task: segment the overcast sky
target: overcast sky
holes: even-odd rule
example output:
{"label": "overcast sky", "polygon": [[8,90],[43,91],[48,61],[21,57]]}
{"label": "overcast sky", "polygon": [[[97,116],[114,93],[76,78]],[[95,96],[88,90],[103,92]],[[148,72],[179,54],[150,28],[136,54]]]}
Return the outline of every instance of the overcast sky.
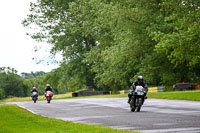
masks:
{"label": "overcast sky", "polygon": [[[26,35],[26,32],[28,32],[28,29],[24,28],[22,24],[21,23],[22,21],[26,16],[29,12],[29,7],[30,0],[2,0],[0,3],[0,67],[11,67],[15,68],[18,72],[20,74],[21,72],[42,71],[48,72],[52,70],[53,69],[58,67],[58,65],[46,65],[45,63],[41,64],[38,65],[32,58],[37,57],[35,58],[40,58],[42,59],[48,57],[49,55],[48,49],[51,47],[47,44],[42,44],[37,42]],[[37,45],[42,46],[42,49],[38,52],[34,53],[34,47]]]}

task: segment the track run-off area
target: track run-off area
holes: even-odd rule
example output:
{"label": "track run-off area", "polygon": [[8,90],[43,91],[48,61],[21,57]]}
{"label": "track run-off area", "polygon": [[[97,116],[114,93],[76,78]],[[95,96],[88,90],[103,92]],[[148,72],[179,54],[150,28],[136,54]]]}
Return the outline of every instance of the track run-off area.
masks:
{"label": "track run-off area", "polygon": [[76,123],[80,123],[94,125],[92,124],[107,126],[117,129],[138,131],[142,133],[200,133],[200,102],[179,100],[171,100],[151,99],[147,99],[141,109],[141,112],[131,112],[129,106],[127,102],[127,98],[82,98],[80,99],[52,100],[50,104],[45,101],[37,101],[37,103],[29,102],[22,102],[8,103],[11,104],[15,104],[23,108],[28,110],[33,113],[41,115],[46,117],[60,119],[67,121],[71,121]]}

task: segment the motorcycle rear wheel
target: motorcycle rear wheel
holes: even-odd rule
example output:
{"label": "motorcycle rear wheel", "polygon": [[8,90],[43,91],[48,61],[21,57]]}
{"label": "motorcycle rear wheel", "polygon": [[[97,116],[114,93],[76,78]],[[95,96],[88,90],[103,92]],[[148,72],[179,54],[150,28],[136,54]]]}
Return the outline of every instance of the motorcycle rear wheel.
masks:
{"label": "motorcycle rear wheel", "polygon": [[141,106],[138,106],[136,110],[138,112],[140,112]]}
{"label": "motorcycle rear wheel", "polygon": [[46,102],[50,103],[50,99]]}
{"label": "motorcycle rear wheel", "polygon": [[135,112],[135,108],[131,108],[131,111],[134,112]]}

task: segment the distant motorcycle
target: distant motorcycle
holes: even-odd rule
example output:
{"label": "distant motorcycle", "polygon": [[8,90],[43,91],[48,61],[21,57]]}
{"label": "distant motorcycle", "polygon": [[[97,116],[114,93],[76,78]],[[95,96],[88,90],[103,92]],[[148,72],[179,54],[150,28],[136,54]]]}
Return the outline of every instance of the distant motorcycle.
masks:
{"label": "distant motorcycle", "polygon": [[[130,103],[130,107],[132,112],[135,112],[135,109],[138,113],[140,111],[141,107],[143,104],[142,98],[144,97],[145,92],[145,88],[141,86],[136,86],[136,88],[134,92],[133,91],[134,94],[131,99]],[[136,100],[135,103],[135,107],[134,104],[134,99]],[[144,99],[145,101],[145,98]]]}
{"label": "distant motorcycle", "polygon": [[47,102],[48,103],[50,103],[51,99],[52,101],[53,92],[49,91],[48,90],[45,94]]}
{"label": "distant motorcycle", "polygon": [[32,91],[32,95],[30,96],[32,96],[32,100],[33,100],[35,104],[38,98],[38,93],[34,91],[33,93]]}

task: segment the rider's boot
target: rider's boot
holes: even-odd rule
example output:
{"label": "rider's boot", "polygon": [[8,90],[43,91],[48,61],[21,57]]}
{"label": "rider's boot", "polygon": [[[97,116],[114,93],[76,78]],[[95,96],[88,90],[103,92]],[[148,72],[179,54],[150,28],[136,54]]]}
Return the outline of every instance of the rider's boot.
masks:
{"label": "rider's boot", "polygon": [[131,99],[129,98],[127,103],[131,104],[130,103]]}

